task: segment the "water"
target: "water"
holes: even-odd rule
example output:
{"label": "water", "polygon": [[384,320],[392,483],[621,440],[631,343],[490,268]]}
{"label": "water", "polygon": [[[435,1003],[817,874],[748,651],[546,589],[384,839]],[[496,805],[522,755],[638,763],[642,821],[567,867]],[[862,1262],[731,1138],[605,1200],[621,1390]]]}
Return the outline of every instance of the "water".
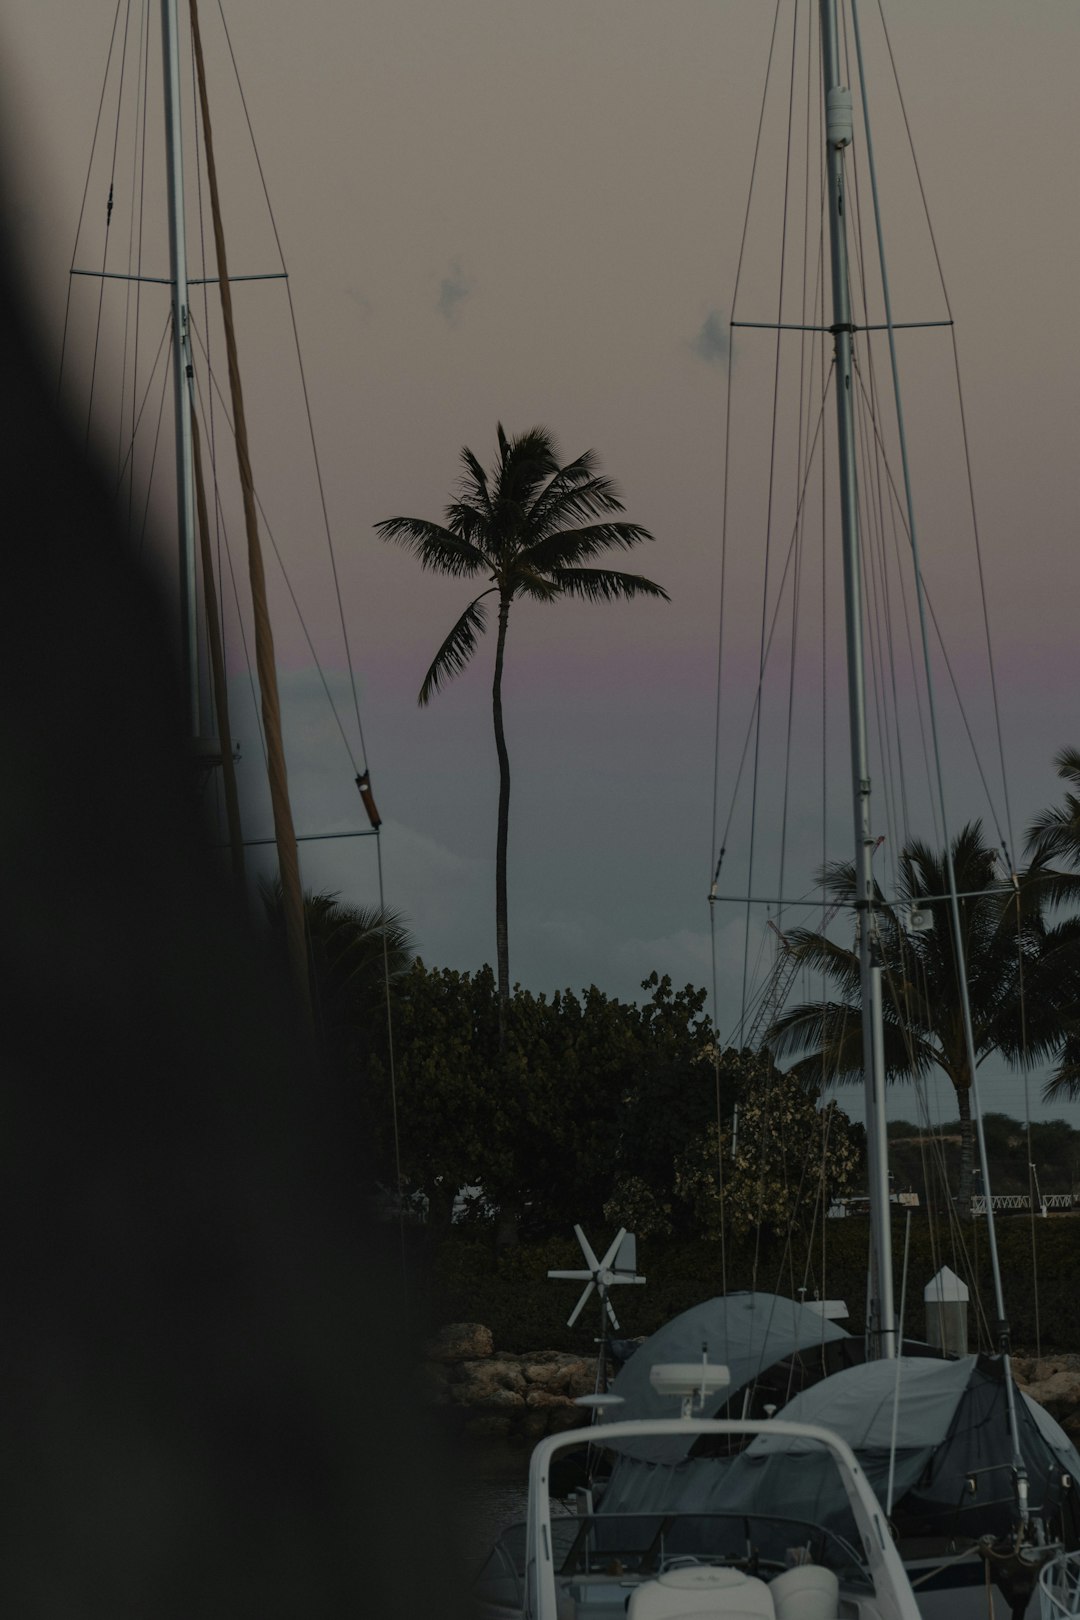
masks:
{"label": "water", "polygon": [[467,1571],[472,1572],[480,1568],[501,1532],[510,1525],[523,1522],[526,1510],[529,1449],[509,1446],[506,1442],[458,1441],[451,1458],[456,1480],[455,1495],[459,1538]]}

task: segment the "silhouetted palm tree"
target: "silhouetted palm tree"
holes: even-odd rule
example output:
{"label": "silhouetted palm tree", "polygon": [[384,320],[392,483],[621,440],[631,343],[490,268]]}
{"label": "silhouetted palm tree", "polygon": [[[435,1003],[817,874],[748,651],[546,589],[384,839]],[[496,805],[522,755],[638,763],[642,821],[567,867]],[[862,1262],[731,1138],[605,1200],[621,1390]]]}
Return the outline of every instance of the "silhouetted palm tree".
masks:
{"label": "silhouetted palm tree", "polygon": [[[875,914],[883,974],[883,1013],[886,1077],[890,1081],[913,1081],[940,1067],[955,1088],[961,1131],[960,1211],[970,1211],[973,1146],[969,1067],[950,914],[946,855],[912,840],[900,856],[895,903],[889,905],[878,890]],[[1025,992],[1024,975],[1034,972],[1044,946],[1043,891],[1039,873],[1030,869],[1014,882],[996,875],[997,850],[983,842],[980,822],[967,824],[953,840],[952,849],[977,1066],[993,1051],[1012,1061],[1031,1058],[1049,1039],[1049,1022]],[[858,1083],[863,1075],[859,955],[810,930],[795,930],[789,937],[790,947],[811,971],[818,970],[839,989],[842,999],[799,1005],[778,1016],[764,1039],[775,1055],[807,1053],[793,1068],[806,1084]],[[838,863],[825,870],[822,878],[830,897],[847,904],[856,899],[852,864]],[[930,913],[931,927],[915,932],[908,925],[908,908],[921,905]]]}
{"label": "silhouetted palm tree", "polygon": [[[1043,1090],[1044,1100],[1074,1099],[1080,1095],[1080,918],[1070,915],[1048,928],[1035,988],[1041,1002],[1054,1010],[1057,1022],[1056,1069]],[[1039,815],[1028,830],[1028,854],[1044,868],[1044,891],[1047,906],[1080,904],[1080,750],[1066,747],[1056,757],[1054,766],[1067,788],[1062,804]]]}
{"label": "silhouetted palm tree", "polygon": [[629,599],[644,595],[668,599],[663,588],[641,576],[584,565],[610,549],[628,550],[653,537],[643,526],[610,518],[624,509],[614,483],[599,474],[596,455],[590,450],[561,467],[552,434],[540,426],[509,439],[500,424],[497,429],[498,455],[490,475],[467,447],[460,453],[464,468],[455,500],[447,507],[445,526],[419,518],[393,517],[374,525],[381,538],[407,547],[424,568],[458,577],[485,577],[491,582],[467,605],[434,657],[418,695],[421,706],[468,663],[487,624],[486,598],[495,597],[498,613],[492,703],[499,776],[496,875],[497,980],[501,1042],[504,1038],[509,989],[506,871],[510,785],[510,769],[503,722],[502,687],[506,634],[511,603],[519,595],[544,604],[564,595],[597,602]]}

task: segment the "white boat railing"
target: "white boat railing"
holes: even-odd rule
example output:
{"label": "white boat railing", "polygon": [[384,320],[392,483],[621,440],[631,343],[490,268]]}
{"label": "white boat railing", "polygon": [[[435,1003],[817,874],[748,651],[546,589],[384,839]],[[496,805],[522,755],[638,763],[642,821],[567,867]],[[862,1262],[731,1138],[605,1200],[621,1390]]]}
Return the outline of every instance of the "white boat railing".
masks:
{"label": "white boat railing", "polygon": [[1046,1564],[1040,1573],[1039,1584],[1040,1620],[1066,1620],[1070,1617],[1080,1616],[1080,1551],[1063,1554]]}

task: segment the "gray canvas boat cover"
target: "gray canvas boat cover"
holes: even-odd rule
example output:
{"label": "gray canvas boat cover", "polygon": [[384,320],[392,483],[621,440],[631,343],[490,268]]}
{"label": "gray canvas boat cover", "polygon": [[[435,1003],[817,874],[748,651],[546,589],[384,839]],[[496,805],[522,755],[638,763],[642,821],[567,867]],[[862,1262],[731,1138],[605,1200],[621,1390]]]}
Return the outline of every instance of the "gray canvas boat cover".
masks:
{"label": "gray canvas boat cover", "polygon": [[[731,1377],[729,1388],[719,1392],[699,1415],[709,1418],[766,1369],[799,1351],[811,1356],[829,1342],[849,1337],[845,1330],[813,1308],[770,1293],[741,1292],[711,1299],[682,1313],[653,1334],[619,1372],[611,1389],[624,1403],[608,1412],[608,1422],[672,1416],[677,1409],[671,1397],[657,1394],[650,1382],[651,1367],[657,1364],[699,1362],[704,1351],[709,1362],[728,1366]],[[685,1456],[689,1446],[678,1437],[620,1443],[620,1453],[653,1462],[674,1462]]]}
{"label": "gray canvas boat cover", "polygon": [[[782,1409],[783,1418],[826,1426],[849,1442],[881,1502],[887,1498],[890,1451],[895,1433],[895,1464],[892,1499],[906,1534],[966,1537],[1009,1535],[1017,1517],[1003,1365],[999,1358],[972,1356],[953,1361],[908,1357],[851,1366],[806,1389]],[[726,1513],[788,1519],[819,1526],[850,1537],[854,1529],[832,1465],[819,1447],[760,1436],[737,1456],[690,1456],[671,1466],[619,1458],[603,1500],[603,1512]],[[1067,1543],[1075,1544],[1078,1527],[1075,1481],[1080,1477],[1080,1456],[1053,1418],[1017,1389],[1017,1408],[1022,1450],[1029,1477],[1031,1509],[1060,1524]]]}

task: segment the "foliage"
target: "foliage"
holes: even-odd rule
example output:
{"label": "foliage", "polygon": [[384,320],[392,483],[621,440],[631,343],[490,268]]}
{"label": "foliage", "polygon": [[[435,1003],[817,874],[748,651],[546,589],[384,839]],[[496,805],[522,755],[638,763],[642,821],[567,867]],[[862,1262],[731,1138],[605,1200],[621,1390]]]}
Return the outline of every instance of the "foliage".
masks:
{"label": "foliage", "polygon": [[497,598],[498,624],[492,703],[500,779],[496,860],[496,916],[500,1046],[504,1045],[510,996],[506,880],[510,776],[502,713],[502,672],[510,604],[520,596],[542,604],[567,596],[594,602],[629,600],[642,595],[668,599],[663,588],[642,576],[587,565],[611,549],[629,550],[654,537],[642,526],[612,518],[624,510],[615,485],[599,473],[596,453],[588,451],[562,466],[552,434],[540,426],[509,439],[500,423],[497,428],[498,456],[490,475],[467,446],[461,453],[463,471],[455,499],[446,507],[444,526],[420,518],[392,517],[374,525],[382,539],[408,548],[424,570],[490,581],[464,610],[437,651],[419,691],[421,706],[469,663],[487,623],[486,598]]}
{"label": "foliage", "polygon": [[678,1157],[675,1192],[692,1207],[696,1229],[703,1237],[718,1238],[723,1226],[735,1235],[762,1228],[781,1235],[789,1229],[801,1209],[811,1205],[821,1219],[832,1200],[851,1190],[860,1154],[846,1117],[833,1102],[820,1109],[793,1077],[774,1071],[746,1096],[739,1109],[737,1140],[733,1148],[731,1131],[724,1130],[719,1153],[716,1122]]}
{"label": "foliage", "polygon": [[[955,1088],[961,1123],[960,1201],[966,1209],[970,1197],[973,1154],[970,1096],[972,1072],[961,1013],[960,975],[949,908],[938,902],[951,891],[946,856],[915,839],[906,846],[899,859],[896,901],[890,905],[876,889],[873,917],[875,943],[883,963],[883,1007],[886,1078],[911,1082],[941,1067]],[[997,850],[984,842],[979,821],[964,826],[950,847],[960,913],[960,931],[976,1064],[995,1051],[1014,1061],[1029,1057],[1054,1037],[1049,1008],[1023,993],[1025,972],[1033,971],[1044,950],[1043,894],[1037,869],[1030,869],[1013,883],[997,877]],[[842,999],[804,1004],[785,1011],[773,1024],[765,1039],[777,1054],[807,1052],[792,1072],[817,1087],[830,1081],[855,1082],[863,1077],[863,1051],[859,996],[859,953],[810,930],[795,930],[789,938],[796,956],[840,990]],[[855,896],[855,874],[850,862],[827,867],[822,878],[832,898],[851,905]],[[908,927],[908,908],[929,901],[931,926],[924,931]]]}
{"label": "foliage", "polygon": [[[1063,1119],[1025,1123],[1003,1113],[991,1112],[982,1117],[993,1193],[1029,1196],[1034,1190],[1031,1165],[1041,1194],[1071,1192],[1080,1186],[1080,1134]],[[916,1190],[923,1205],[938,1209],[947,1207],[950,1189],[956,1186],[960,1139],[960,1120],[942,1120],[931,1129],[905,1121],[891,1121],[888,1127],[889,1160],[897,1190]]]}
{"label": "foliage", "polygon": [[[1068,1099],[1080,1097],[1080,919],[1070,914],[1049,928],[1036,973],[1032,977],[1029,998],[1052,1010],[1050,1038],[1046,1043],[1056,1059],[1056,1068],[1044,1090],[1045,1100]],[[1080,750],[1068,747],[1059,753],[1054,764],[1067,788],[1062,804],[1042,813],[1029,828],[1028,849],[1034,865],[1040,866],[1044,897],[1050,908],[1080,902]],[[1070,871],[1050,864],[1065,862]]]}
{"label": "foliage", "polygon": [[[395,987],[393,999],[398,1130],[404,1184],[430,1201],[435,1219],[448,1220],[454,1194],[464,1186],[480,1186],[491,1206],[509,1204],[519,1211],[526,1231],[565,1231],[576,1221],[599,1221],[619,1179],[635,1178],[671,1196],[676,1155],[716,1111],[711,1024],[702,1011],[705,992],[688,987],[678,992],[654,974],[642,987],[652,993],[643,1005],[621,1002],[591,987],[579,996],[568,990],[546,997],[516,988],[509,1005],[504,1048],[499,1050],[497,993],[490,967],[473,974],[427,968],[419,959]],[[389,1061],[385,1047],[370,1055],[364,1084],[368,1134],[377,1142],[382,1176],[394,1184]]]}
{"label": "foliage", "polygon": [[[719,1204],[714,1190],[718,1109],[723,1122],[729,1219],[739,1231],[759,1222],[780,1229],[803,1198],[808,1206],[845,1188],[858,1157],[857,1134],[834,1106],[820,1112],[801,1088],[751,1052],[717,1052],[701,989],[676,989],[654,973],[642,986],[650,995],[642,1005],[621,1002],[592,987],[578,996],[567,989],[548,998],[517,988],[510,1003],[505,1046],[499,1051],[496,989],[490,967],[473,974],[431,969],[418,959],[394,989],[395,1085],[403,1191],[422,1200],[435,1224],[448,1224],[455,1196],[462,1187],[483,1189],[469,1216],[474,1223],[511,1207],[524,1233],[565,1233],[576,1222],[625,1224],[644,1236],[685,1236],[717,1230]],[[384,1184],[396,1185],[389,1065],[384,1052],[372,1052],[366,1075],[367,1136],[376,1143]],[[736,1102],[740,1111],[739,1149],[731,1162],[730,1121]]]}
{"label": "foliage", "polygon": [[[869,1231],[866,1218],[848,1218],[779,1236],[765,1230],[758,1241],[749,1235],[722,1246],[711,1239],[639,1240],[638,1268],[647,1278],[646,1287],[615,1290],[613,1301],[624,1336],[647,1335],[690,1306],[729,1290],[757,1288],[796,1298],[805,1286],[808,1297],[842,1298],[850,1311],[846,1329],[862,1332]],[[578,1296],[573,1284],[548,1281],[547,1269],[578,1267],[581,1257],[572,1236],[523,1245],[496,1257],[482,1236],[453,1230],[438,1243],[422,1265],[428,1325],[449,1321],[480,1321],[491,1327],[498,1350],[523,1352],[549,1348],[593,1352],[598,1321],[588,1306],[571,1330],[565,1322]],[[998,1222],[998,1246],[1007,1282],[1007,1304],[1014,1348],[1028,1353],[1073,1351],[1080,1340],[1080,1215],[1045,1220],[1016,1217]],[[993,1296],[984,1221],[969,1225],[966,1252],[934,1231],[921,1211],[911,1221],[908,1267],[906,1334],[924,1337],[922,1290],[943,1263],[958,1271],[973,1291],[968,1330],[972,1348],[992,1349]],[[902,1276],[906,1223],[897,1214],[893,1222],[893,1251],[897,1280]],[[589,1232],[599,1253],[615,1230],[610,1222]]]}
{"label": "foliage", "polygon": [[[343,904],[335,892],[304,893],[305,931],[316,1029],[323,1055],[331,1070],[355,1074],[375,1030],[385,1026],[387,985],[404,975],[413,960],[415,945],[405,920],[398,912]],[[272,936],[284,950],[284,912],[280,880],[263,887],[263,900]]]}

